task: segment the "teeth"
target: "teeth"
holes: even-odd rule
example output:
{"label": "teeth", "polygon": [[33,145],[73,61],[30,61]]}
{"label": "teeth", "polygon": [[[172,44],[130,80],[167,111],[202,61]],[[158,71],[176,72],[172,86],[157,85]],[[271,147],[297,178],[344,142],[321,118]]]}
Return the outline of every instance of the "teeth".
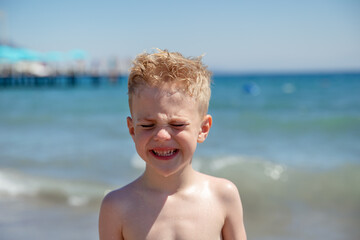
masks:
{"label": "teeth", "polygon": [[176,150],[161,151],[157,151],[153,150],[153,151],[156,155],[165,157],[167,156],[171,156]]}

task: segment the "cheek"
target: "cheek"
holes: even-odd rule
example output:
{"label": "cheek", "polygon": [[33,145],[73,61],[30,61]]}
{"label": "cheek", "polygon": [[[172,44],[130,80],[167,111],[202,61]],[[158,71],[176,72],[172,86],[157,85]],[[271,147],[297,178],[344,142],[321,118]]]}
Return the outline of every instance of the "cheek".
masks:
{"label": "cheek", "polygon": [[139,141],[144,141],[150,137],[151,135],[151,133],[150,132],[142,131],[137,131],[135,134],[135,139]]}
{"label": "cheek", "polygon": [[193,132],[188,132],[186,133],[181,133],[177,135],[178,142],[179,141],[180,141],[184,144],[185,144],[187,148],[191,149],[191,151],[194,151],[194,148],[196,148],[197,140],[197,134]]}
{"label": "cheek", "polygon": [[135,133],[133,139],[137,148],[140,147],[144,147],[144,146],[146,142],[149,137],[148,134],[142,131],[135,131]]}
{"label": "cheek", "polygon": [[134,139],[135,147],[137,152],[142,159],[146,159],[146,154],[147,138],[143,135],[145,134],[135,134]]}

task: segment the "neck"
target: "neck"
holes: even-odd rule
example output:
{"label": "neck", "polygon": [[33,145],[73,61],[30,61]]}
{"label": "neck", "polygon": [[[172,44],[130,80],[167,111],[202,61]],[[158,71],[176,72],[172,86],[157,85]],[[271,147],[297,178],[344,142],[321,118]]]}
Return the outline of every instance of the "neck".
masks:
{"label": "neck", "polygon": [[184,189],[190,186],[196,174],[196,172],[192,167],[190,163],[189,165],[177,172],[169,176],[164,176],[150,169],[151,167],[147,166],[144,173],[141,178],[143,183],[147,188],[152,190],[157,191],[171,195]]}

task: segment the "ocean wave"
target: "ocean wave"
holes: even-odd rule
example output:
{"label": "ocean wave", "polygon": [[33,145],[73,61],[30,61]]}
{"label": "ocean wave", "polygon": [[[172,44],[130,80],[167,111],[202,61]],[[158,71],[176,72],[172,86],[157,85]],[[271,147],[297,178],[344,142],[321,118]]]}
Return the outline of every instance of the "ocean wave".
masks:
{"label": "ocean wave", "polygon": [[105,194],[112,187],[105,184],[97,182],[75,180],[69,179],[59,179],[48,177],[31,175],[12,169],[0,169],[0,196],[22,198],[32,198],[73,206],[90,206],[99,203]]}
{"label": "ocean wave", "polygon": [[287,181],[287,166],[269,161],[260,157],[253,156],[239,155],[231,155],[229,156],[210,158],[198,158],[194,160],[194,165],[197,170],[206,172],[212,175],[218,175],[229,176],[237,172],[240,174],[245,168],[247,173],[251,173],[266,180],[272,180],[276,181],[280,180]]}
{"label": "ocean wave", "polygon": [[[336,167],[325,169],[316,169],[288,166],[255,156],[237,155],[228,156],[206,157],[198,157],[192,161],[194,168],[206,174],[229,179],[236,184],[247,206],[256,205],[256,209],[263,207],[275,206],[281,202],[285,204],[292,204],[297,201],[307,205],[320,206],[334,206],[351,209],[357,208],[360,201],[360,190],[357,183],[360,183],[360,164],[345,163]],[[33,198],[73,206],[98,206],[104,196],[107,192],[120,186],[114,186],[107,184],[100,179],[95,181],[87,179],[70,179],[65,174],[62,178],[56,177],[33,175],[9,168],[2,168],[0,172],[0,196],[20,198]],[[134,155],[131,166],[141,174],[143,167],[143,161]],[[123,179],[122,185],[134,179]]]}
{"label": "ocean wave", "polygon": [[359,209],[360,197],[360,189],[358,185],[360,181],[360,165],[355,163],[346,163],[330,168],[305,168],[282,165],[259,157],[237,155],[229,156],[209,158],[200,158],[196,159],[198,170],[208,174],[229,179],[236,184],[247,205],[256,205],[255,212],[259,209],[266,211],[266,208],[276,206],[280,208],[282,203],[291,205],[295,203],[318,207],[330,207],[336,209],[348,210]]}

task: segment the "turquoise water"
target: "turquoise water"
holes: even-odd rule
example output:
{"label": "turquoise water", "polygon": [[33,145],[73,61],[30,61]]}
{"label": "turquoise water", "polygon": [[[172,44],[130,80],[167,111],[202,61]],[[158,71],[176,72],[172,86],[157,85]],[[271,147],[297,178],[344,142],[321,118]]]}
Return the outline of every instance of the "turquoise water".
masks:
{"label": "turquoise water", "polygon": [[[215,75],[209,112],[214,118],[213,127],[206,142],[200,145],[194,157],[194,167],[203,172],[231,179],[239,188],[243,201],[248,234],[255,239],[322,239],[331,235],[330,239],[353,239],[360,234],[351,223],[360,221],[360,177],[360,74],[323,74],[322,75],[222,76]],[[78,207],[91,206],[96,211],[105,192],[123,185],[136,178],[143,170],[143,162],[137,155],[126,126],[126,118],[129,114],[126,91],[126,78],[122,83],[115,85],[102,85],[97,88],[87,85],[70,88],[28,88],[14,87],[0,90],[0,198],[27,199],[59,203],[59,206]],[[310,229],[306,234],[298,229],[297,224]],[[307,214],[312,218],[312,223],[306,220]]]}

